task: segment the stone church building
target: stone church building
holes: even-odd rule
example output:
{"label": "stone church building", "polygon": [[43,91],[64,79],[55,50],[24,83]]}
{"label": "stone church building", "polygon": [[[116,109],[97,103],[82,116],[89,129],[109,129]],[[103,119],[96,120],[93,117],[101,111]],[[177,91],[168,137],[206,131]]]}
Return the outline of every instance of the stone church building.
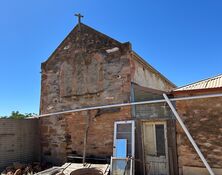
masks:
{"label": "stone church building", "polygon": [[[60,165],[68,161],[111,162],[111,157],[116,157],[120,156],[132,158],[132,166],[134,174],[151,174],[170,175],[183,174],[183,167],[192,166],[188,159],[193,159],[197,162],[194,166],[204,167],[199,160],[182,131],[171,111],[166,103],[133,105],[90,110],[43,117],[39,119],[41,139],[41,160]],[[163,99],[162,94],[166,93],[170,96],[187,96],[192,92],[184,93],[175,90],[176,86],[148,63],[135,52],[133,50],[130,42],[122,43],[82,23],[80,23],[73,29],[52,54],[41,66],[41,95],[40,114],[45,114],[97,106],[126,103],[149,100]],[[173,104],[178,108],[180,114],[187,116],[186,120],[191,120],[187,123],[193,126],[195,120],[189,111],[186,107],[193,105],[181,102]],[[222,168],[221,158],[216,158],[216,152],[215,151],[209,159],[211,165],[215,165],[215,168]],[[211,149],[212,149],[216,143],[215,149],[221,153],[222,145],[214,140],[219,139],[212,130],[211,136],[212,142]],[[221,122],[221,109],[219,109],[220,104],[214,114]],[[197,135],[196,138],[206,140],[204,135]],[[210,149],[205,144],[204,151],[207,154]],[[202,126],[195,125],[193,128],[198,131]],[[119,147],[123,148],[122,152],[119,152]],[[216,160],[220,162],[216,164],[212,162]],[[221,98],[216,98],[221,104]],[[214,122],[212,120],[209,125],[212,126]],[[187,155],[182,154],[188,150]],[[112,161],[118,161],[117,158]]]}

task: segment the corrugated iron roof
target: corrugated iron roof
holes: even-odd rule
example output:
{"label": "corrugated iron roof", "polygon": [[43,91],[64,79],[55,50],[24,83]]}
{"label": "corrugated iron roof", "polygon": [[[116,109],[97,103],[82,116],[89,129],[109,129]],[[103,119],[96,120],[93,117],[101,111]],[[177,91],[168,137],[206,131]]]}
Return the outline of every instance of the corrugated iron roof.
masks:
{"label": "corrugated iron roof", "polygon": [[174,90],[175,91],[193,90],[202,89],[218,88],[222,87],[222,74],[211,78],[210,78],[196,82],[185,86],[180,87]]}

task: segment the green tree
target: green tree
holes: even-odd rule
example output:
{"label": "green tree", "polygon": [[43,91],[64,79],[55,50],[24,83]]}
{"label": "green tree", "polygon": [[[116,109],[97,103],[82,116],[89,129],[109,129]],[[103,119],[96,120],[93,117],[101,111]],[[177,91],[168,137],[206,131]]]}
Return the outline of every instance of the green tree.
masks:
{"label": "green tree", "polygon": [[9,116],[0,116],[0,118],[4,118],[17,119],[24,119],[30,117],[36,116],[36,114],[32,113],[27,113],[23,114],[18,111],[12,111],[11,115]]}

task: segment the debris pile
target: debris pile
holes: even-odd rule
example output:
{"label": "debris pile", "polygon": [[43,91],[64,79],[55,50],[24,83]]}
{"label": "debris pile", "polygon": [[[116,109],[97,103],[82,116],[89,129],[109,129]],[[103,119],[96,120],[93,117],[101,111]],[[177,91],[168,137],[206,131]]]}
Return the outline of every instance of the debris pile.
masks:
{"label": "debris pile", "polygon": [[47,168],[49,168],[45,165],[43,165],[38,162],[34,162],[30,164],[23,164],[18,162],[14,162],[13,164],[5,168],[5,170],[1,172],[1,175],[33,175],[33,174],[41,171]]}

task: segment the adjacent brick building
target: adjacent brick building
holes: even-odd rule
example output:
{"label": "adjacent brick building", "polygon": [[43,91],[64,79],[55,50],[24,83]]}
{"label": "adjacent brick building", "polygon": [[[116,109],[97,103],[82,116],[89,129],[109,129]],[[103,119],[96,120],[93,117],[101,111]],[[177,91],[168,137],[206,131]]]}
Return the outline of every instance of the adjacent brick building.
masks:
{"label": "adjacent brick building", "polygon": [[[221,126],[222,118],[222,97],[216,97],[214,98],[205,98],[201,99],[180,101],[176,102],[176,108],[188,129],[211,167],[212,167],[217,175],[222,174],[222,124]],[[202,162],[189,141],[181,127],[177,123],[177,136],[178,158],[178,162],[180,173],[186,175],[190,174],[194,175],[201,174],[208,174],[203,162]],[[211,78],[179,88],[174,91],[174,97],[187,97],[199,95],[216,94],[222,93],[222,75]]]}

